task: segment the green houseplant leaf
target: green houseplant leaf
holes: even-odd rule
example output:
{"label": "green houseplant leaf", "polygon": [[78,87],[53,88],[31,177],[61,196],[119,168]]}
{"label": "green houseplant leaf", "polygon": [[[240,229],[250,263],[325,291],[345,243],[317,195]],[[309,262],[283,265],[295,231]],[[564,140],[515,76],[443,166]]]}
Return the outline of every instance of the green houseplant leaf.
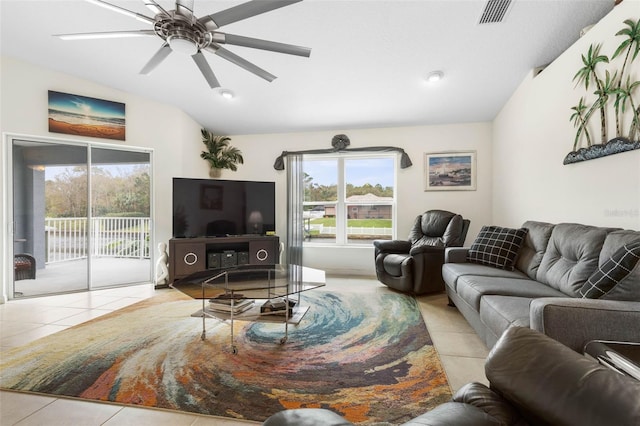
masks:
{"label": "green houseplant leaf", "polygon": [[201,151],[201,158],[207,161],[212,169],[228,169],[233,171],[237,171],[237,164],[243,164],[244,160],[240,150],[230,145],[231,138],[227,136],[221,136],[215,135],[211,132],[205,129],[201,129],[202,141],[206,147],[206,151]]}

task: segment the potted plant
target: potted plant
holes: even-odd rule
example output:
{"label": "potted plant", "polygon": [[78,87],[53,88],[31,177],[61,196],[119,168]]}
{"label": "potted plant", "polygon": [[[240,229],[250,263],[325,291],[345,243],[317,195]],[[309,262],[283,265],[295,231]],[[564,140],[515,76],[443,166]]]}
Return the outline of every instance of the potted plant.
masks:
{"label": "potted plant", "polygon": [[201,152],[201,158],[209,162],[211,168],[210,177],[219,177],[222,169],[229,169],[233,171],[237,171],[237,163],[243,164],[243,157],[241,151],[236,148],[229,145],[231,138],[227,136],[218,136],[205,129],[201,129],[202,141],[208,150]]}

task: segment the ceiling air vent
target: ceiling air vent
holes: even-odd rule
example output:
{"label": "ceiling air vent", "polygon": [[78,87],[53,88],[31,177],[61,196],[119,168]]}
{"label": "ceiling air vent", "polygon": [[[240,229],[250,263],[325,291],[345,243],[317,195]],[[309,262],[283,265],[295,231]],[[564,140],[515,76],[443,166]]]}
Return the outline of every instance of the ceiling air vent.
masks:
{"label": "ceiling air vent", "polygon": [[512,2],[512,0],[488,0],[479,22],[479,24],[497,23],[502,22],[506,14],[508,9]]}

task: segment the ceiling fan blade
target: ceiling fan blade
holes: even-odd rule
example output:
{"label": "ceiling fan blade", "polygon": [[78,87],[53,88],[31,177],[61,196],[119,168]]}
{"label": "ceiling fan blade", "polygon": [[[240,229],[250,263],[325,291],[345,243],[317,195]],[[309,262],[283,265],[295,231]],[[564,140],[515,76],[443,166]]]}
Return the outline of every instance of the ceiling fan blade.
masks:
{"label": "ceiling fan blade", "polygon": [[299,56],[309,57],[311,53],[311,49],[309,48],[254,38],[237,35],[214,32],[213,42],[241,46],[258,49]]}
{"label": "ceiling fan blade", "polygon": [[232,7],[216,13],[204,16],[198,20],[200,23],[205,24],[212,22],[217,28],[248,18],[296,3],[303,0],[253,0],[248,2]]}
{"label": "ceiling fan blade", "polygon": [[261,68],[255,65],[224,48],[213,44],[211,44],[205,48],[205,49],[223,58],[248,71],[270,82],[278,78]]}
{"label": "ceiling fan blade", "polygon": [[140,21],[153,25],[155,22],[155,20],[146,16],[112,4],[101,0],[85,0],[89,2],[105,8],[109,10],[114,11],[139,20]]}
{"label": "ceiling fan blade", "polygon": [[63,40],[75,40],[98,39],[116,38],[137,37],[156,36],[155,32],[152,30],[133,30],[129,31],[121,31],[99,32],[86,33],[64,34],[58,34],[53,36],[58,37]]}
{"label": "ceiling fan blade", "polygon": [[161,47],[153,56],[142,69],[139,73],[144,75],[148,74],[158,66],[172,51],[168,43],[164,43]]}
{"label": "ceiling fan blade", "polygon": [[202,52],[199,51],[195,54],[191,56],[198,67],[211,88],[215,88],[220,87],[220,84],[211,68],[208,63]]}
{"label": "ceiling fan blade", "polygon": [[163,14],[169,16],[168,12],[159,4],[154,0],[143,0],[144,3],[147,8],[152,11],[155,15],[159,14]]}
{"label": "ceiling fan blade", "polygon": [[176,0],[176,12],[181,15],[187,18],[191,19],[193,18],[193,14],[194,2],[193,0]]}

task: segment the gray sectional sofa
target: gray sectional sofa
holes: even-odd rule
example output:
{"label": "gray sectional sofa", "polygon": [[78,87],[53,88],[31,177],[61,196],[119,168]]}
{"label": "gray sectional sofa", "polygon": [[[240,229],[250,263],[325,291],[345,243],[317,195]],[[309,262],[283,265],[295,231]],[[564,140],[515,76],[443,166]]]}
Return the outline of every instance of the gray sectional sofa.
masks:
{"label": "gray sectional sofa", "polygon": [[521,226],[527,232],[514,260],[513,271],[479,263],[469,257],[469,248],[447,248],[442,272],[446,290],[450,300],[462,314],[489,348],[493,347],[504,331],[512,325],[531,328],[543,333],[580,352],[587,342],[593,340],[607,340],[640,342],[640,262],[634,264],[613,287],[599,294],[587,291],[598,273],[608,278],[607,266],[618,265],[616,258],[623,249],[635,244],[636,252],[640,241],[640,231],[607,228],[568,223],[555,224],[527,221]]}

